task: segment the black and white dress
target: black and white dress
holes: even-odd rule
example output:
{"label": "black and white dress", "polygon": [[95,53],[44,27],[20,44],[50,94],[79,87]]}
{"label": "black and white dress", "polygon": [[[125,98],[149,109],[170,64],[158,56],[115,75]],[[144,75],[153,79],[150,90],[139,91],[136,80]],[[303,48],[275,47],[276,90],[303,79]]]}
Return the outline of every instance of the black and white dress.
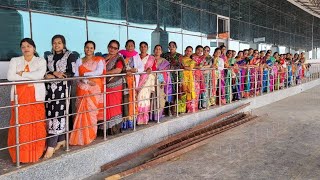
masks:
{"label": "black and white dress", "polygon": [[[49,136],[56,135],[63,135],[60,137],[56,136],[48,140],[48,147],[54,147],[57,142],[65,140],[64,134],[66,129],[66,100],[55,100],[57,99],[61,99],[66,97],[66,87],[69,86],[70,88],[70,82],[64,81],[55,81],[57,82],[46,83],[46,101],[48,101],[46,104],[46,114],[48,119],[47,125],[47,129]],[[47,59],[48,68],[47,74],[53,74],[54,71],[61,72],[67,75],[68,78],[74,76],[75,68],[76,57],[69,51],[65,51],[60,54],[49,55]]]}

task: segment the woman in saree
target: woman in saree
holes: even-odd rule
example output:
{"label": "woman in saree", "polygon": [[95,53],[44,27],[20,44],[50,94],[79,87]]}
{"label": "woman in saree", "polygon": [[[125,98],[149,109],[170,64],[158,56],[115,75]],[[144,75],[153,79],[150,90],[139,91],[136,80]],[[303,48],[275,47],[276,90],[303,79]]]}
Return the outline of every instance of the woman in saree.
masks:
{"label": "woman in saree", "polygon": [[[216,69],[214,74],[213,80],[214,78],[213,85],[213,91],[216,96],[214,97],[217,97],[213,99],[215,99],[215,101],[219,100],[219,92],[220,90],[218,88],[221,88],[221,97],[221,103],[224,104],[225,104],[225,99],[223,95],[222,90],[225,88],[222,88],[221,87],[221,84],[219,84],[219,80],[220,78],[222,82],[222,77],[224,77],[224,67],[225,63],[223,59],[221,57],[220,59],[221,53],[221,52],[220,48],[216,48],[214,52],[213,58],[214,60],[213,64],[213,68],[215,68]],[[216,101],[215,104],[217,104]],[[223,101],[224,99],[224,103]]]}
{"label": "woman in saree", "polygon": [[[123,119],[123,99],[124,95],[128,93],[127,91],[123,91],[124,83],[124,78],[121,76],[116,76],[112,77],[106,77],[106,108],[107,132],[108,135],[113,135],[117,134],[121,132],[122,123]],[[123,57],[118,54],[120,45],[117,40],[111,40],[108,45],[108,53],[105,57],[105,69],[104,74],[108,75],[112,75],[119,74],[125,72],[125,66]],[[99,125],[99,131],[103,133],[103,125]]]}
{"label": "woman in saree", "polygon": [[[86,145],[90,143],[95,140],[97,133],[97,119],[99,103],[103,97],[101,94],[101,88],[103,83],[101,78],[94,78],[90,79],[83,79],[77,82],[77,96],[78,96],[76,104],[76,115],[74,119],[73,130],[70,135],[70,145]],[[103,74],[104,64],[102,60],[94,57],[95,43],[92,41],[87,41],[84,46],[85,58],[79,58],[76,62],[76,67],[75,76],[97,76]]]}
{"label": "woman in saree", "polygon": [[[266,56],[266,61],[264,73],[264,79],[266,84],[265,84],[267,88],[267,92],[273,91],[274,89],[274,79],[275,75],[274,66],[275,65],[274,62],[276,61],[272,60],[275,58],[272,58],[270,53],[267,53]],[[277,74],[277,69],[276,72]]]}
{"label": "woman in saree", "polygon": [[[207,102],[207,107],[208,107],[214,104],[214,101],[212,97],[214,97],[214,94],[212,93],[213,83],[212,75],[214,72],[214,70],[207,70],[202,73],[204,73],[205,85],[208,88],[205,88],[205,95]],[[211,55],[210,54],[210,48],[209,46],[205,46],[204,49],[204,54],[206,63],[205,64],[203,67],[204,68],[212,68],[213,63],[213,59]]]}
{"label": "woman in saree", "polygon": [[231,92],[228,92],[228,87],[227,90],[227,94],[230,94],[230,98],[232,98],[228,100],[235,101],[240,100],[241,96],[240,94],[240,90],[239,79],[237,75],[239,71],[236,61],[236,59],[232,57],[232,52],[233,51],[229,50],[227,52],[227,59],[229,63],[230,73],[231,73],[229,77],[231,77],[231,91],[229,90]]}
{"label": "woman in saree", "polygon": [[[19,157],[19,161],[23,163],[28,163],[37,162],[43,154],[45,148],[46,124],[43,120],[45,119],[45,108],[44,104],[45,96],[45,87],[44,83],[36,83],[34,84],[24,84],[16,85],[16,88],[12,87],[11,92],[11,101],[14,105],[14,94],[18,94],[18,104],[22,104],[35,103],[33,104],[18,107],[18,118],[20,126],[19,129],[19,143],[27,143],[19,147],[20,152]],[[36,46],[33,40],[29,38],[21,39],[20,46],[23,56],[13,58],[10,60],[7,78],[10,81],[33,80],[42,80],[46,71],[46,61],[42,58],[36,56]],[[12,107],[9,132],[8,133],[8,146],[16,146],[16,128],[11,126],[15,126],[15,109]],[[16,147],[8,148],[12,161],[15,163],[18,159],[16,155]]]}
{"label": "woman in saree", "polygon": [[197,69],[192,73],[194,73],[194,77],[196,94],[196,100],[195,104],[196,110],[199,109],[199,110],[204,109],[207,107],[207,97],[205,96],[206,94],[206,89],[204,77],[202,68],[207,65],[205,57],[206,58],[203,54],[203,47],[200,45],[199,44],[196,48],[196,50],[195,54],[192,55],[192,58],[195,62],[196,63],[194,68]]}
{"label": "woman in saree", "polygon": [[184,69],[182,73],[183,75],[182,85],[183,93],[182,97],[180,101],[181,105],[179,107],[179,112],[185,113],[187,110],[188,114],[190,111],[191,113],[196,111],[197,107],[196,106],[196,99],[198,95],[196,94],[194,77],[193,68],[195,67],[196,63],[191,57],[191,56],[193,52],[193,48],[191,46],[187,46],[185,50],[185,54],[181,59],[181,64],[183,68]]}
{"label": "woman in saree", "polygon": [[[151,100],[150,120],[158,121],[159,120],[164,116],[163,112],[164,110],[166,100],[170,94],[171,91],[172,90],[168,89],[172,87],[168,85],[171,83],[171,80],[169,72],[160,72],[162,73],[157,73],[156,79],[157,83],[157,86],[156,86],[154,95]],[[154,48],[154,53],[156,70],[158,71],[162,71],[169,70],[170,68],[170,63],[165,59],[161,57],[162,53],[163,53],[161,45],[156,45]]]}
{"label": "woman in saree", "polygon": [[[250,96],[252,97],[259,94],[259,76],[260,64],[259,51],[255,49],[252,55],[252,59],[250,60],[248,69],[250,73],[250,79],[249,77],[250,83]],[[257,90],[255,84],[255,83],[257,83]],[[258,82],[255,82],[256,81]]]}
{"label": "woman in saree", "polygon": [[150,55],[147,54],[148,48],[148,44],[145,42],[141,42],[140,45],[140,57],[142,61],[144,68],[145,74],[140,75],[140,78],[137,90],[137,99],[138,109],[137,124],[139,125],[143,124],[147,124],[149,120],[150,105],[151,101],[150,99],[151,97],[151,93],[155,91],[155,81],[156,79],[155,74],[151,74],[151,71],[155,71],[156,69],[156,65],[154,56]]}
{"label": "woman in saree", "polygon": [[248,78],[247,70],[248,54],[248,50],[245,50],[243,53],[242,59],[237,60],[237,64],[239,69],[239,75],[240,85],[240,89],[241,97],[244,98],[246,97],[245,87],[248,87],[245,85],[247,85],[246,83],[247,79],[245,78]]}
{"label": "woman in saree", "polygon": [[[177,84],[177,79],[178,77],[178,81],[181,82],[182,74],[181,72],[175,73],[177,72],[170,72],[171,82],[171,86],[170,90],[171,90],[170,94],[168,98],[168,105],[170,105],[170,107],[168,109],[168,116],[176,114],[176,104],[178,99],[176,99],[177,87],[176,82]],[[180,53],[176,52],[177,48],[177,46],[176,42],[172,41],[168,43],[169,52],[162,54],[162,57],[166,59],[170,64],[170,70],[177,70],[181,68],[180,59],[182,56]]]}
{"label": "woman in saree", "polygon": [[120,49],[119,54],[123,56],[127,75],[126,76],[126,81],[128,88],[129,92],[128,96],[124,96],[124,113],[123,111],[124,122],[122,128],[123,129],[133,128],[133,119],[136,115],[138,111],[136,104],[136,89],[139,85],[139,83],[140,75],[132,75],[132,73],[140,73],[144,71],[144,67],[140,57],[137,51],[135,51],[135,42],[132,40],[128,40],[125,45],[126,49],[125,50],[121,50]]}
{"label": "woman in saree", "polygon": [[300,76],[301,78],[299,79],[304,79],[305,75],[305,73],[307,70],[306,65],[306,61],[305,54],[306,53],[302,52],[300,54],[300,58],[301,68],[302,66]]}

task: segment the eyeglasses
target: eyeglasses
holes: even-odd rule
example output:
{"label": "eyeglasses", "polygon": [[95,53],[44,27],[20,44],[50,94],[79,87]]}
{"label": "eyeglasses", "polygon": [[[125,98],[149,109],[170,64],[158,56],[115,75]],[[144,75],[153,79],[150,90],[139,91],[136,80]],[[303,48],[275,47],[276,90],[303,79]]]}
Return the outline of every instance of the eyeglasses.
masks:
{"label": "eyeglasses", "polygon": [[107,47],[114,50],[118,50],[118,47],[109,46]]}
{"label": "eyeglasses", "polygon": [[210,52],[211,51],[207,49],[203,50],[206,52]]}

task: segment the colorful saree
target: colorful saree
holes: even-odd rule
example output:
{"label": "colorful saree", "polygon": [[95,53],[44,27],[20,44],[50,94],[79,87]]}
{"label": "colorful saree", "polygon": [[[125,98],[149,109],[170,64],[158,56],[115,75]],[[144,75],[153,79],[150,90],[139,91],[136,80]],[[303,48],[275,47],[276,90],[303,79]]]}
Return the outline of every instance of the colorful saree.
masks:
{"label": "colorful saree", "polygon": [[[77,85],[77,95],[78,97],[76,105],[76,110],[77,114],[74,119],[74,125],[73,127],[74,131],[70,135],[70,145],[86,145],[90,143],[95,140],[97,133],[97,119],[99,102],[101,102],[102,96],[99,94],[101,93],[102,79],[100,78],[89,79],[89,80],[95,82],[94,87],[83,81],[79,81]],[[79,76],[84,76],[85,73],[95,71],[99,62],[99,61],[92,60],[82,64],[81,66],[77,67],[79,72]]]}
{"label": "colorful saree", "polygon": [[[166,99],[171,93],[172,92],[169,85],[171,81],[169,72],[163,72],[161,73],[157,73],[156,79],[157,85],[155,89],[155,93],[152,94],[151,99],[150,120],[158,121],[159,120],[164,116],[163,112],[164,110]],[[169,69],[170,67],[170,63],[165,59],[163,58],[159,58],[161,59],[156,60],[156,65],[157,71],[164,71]]]}
{"label": "colorful saree", "polygon": [[[206,89],[204,77],[204,72],[200,69],[198,69],[193,72],[194,74],[195,87],[196,95],[196,100],[195,104],[196,110],[198,109],[202,109],[207,107],[207,104]],[[192,58],[195,62],[195,66],[198,66],[202,68],[204,66],[206,66],[206,60],[204,56],[198,56],[194,55]]]}
{"label": "colorful saree", "polygon": [[[155,91],[155,81],[156,79],[155,74],[142,74],[140,77],[139,84],[137,90],[138,109],[137,124],[147,124],[149,120],[150,104],[151,100],[150,102],[151,93]],[[152,69],[153,66],[155,62],[155,60],[154,56],[148,55],[146,57],[142,59],[142,63],[144,64],[144,69],[145,71],[150,68]]]}
{"label": "colorful saree", "polygon": [[[183,91],[184,94],[182,98],[181,103],[182,104],[179,109],[179,112],[195,112],[196,110],[196,100],[197,96],[195,88],[195,84],[193,72],[192,70],[183,70],[182,75],[183,73],[183,79],[182,83]],[[183,67],[188,67],[192,69],[195,67],[196,62],[192,59],[189,57],[182,57],[181,64],[182,62]]]}

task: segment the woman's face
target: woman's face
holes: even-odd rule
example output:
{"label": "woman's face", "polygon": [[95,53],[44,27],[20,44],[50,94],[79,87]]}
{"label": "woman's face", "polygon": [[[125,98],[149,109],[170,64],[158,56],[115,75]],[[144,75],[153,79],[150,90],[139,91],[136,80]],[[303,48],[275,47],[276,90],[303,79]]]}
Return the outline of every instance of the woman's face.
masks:
{"label": "woman's face", "polygon": [[157,46],[154,50],[154,55],[156,56],[160,56],[162,53],[162,48],[159,46]]}
{"label": "woman's face", "polygon": [[227,51],[227,55],[226,53],[227,58],[232,58],[232,51]]}
{"label": "woman's face", "polygon": [[117,43],[111,43],[108,47],[108,52],[110,55],[114,55],[118,54],[118,52],[119,48]]}
{"label": "woman's face", "polygon": [[140,52],[143,53],[147,53],[148,49],[148,46],[145,44],[141,44],[140,47]]}
{"label": "woman's face", "polygon": [[64,48],[64,45],[61,38],[58,38],[54,39],[52,46],[53,46],[53,50],[56,52],[62,52]]}
{"label": "woman's face", "polygon": [[198,56],[202,56],[203,54],[203,48],[198,48],[196,51],[196,55]]}
{"label": "woman's face", "polygon": [[92,43],[88,43],[84,48],[84,51],[86,56],[90,56],[94,55],[94,53],[95,49],[93,44]]}
{"label": "woman's face", "polygon": [[245,51],[243,55],[244,58],[248,57],[248,53],[250,52],[246,51]]}
{"label": "woman's face", "polygon": [[238,55],[241,59],[243,56],[243,52],[239,52]]}
{"label": "woman's face", "polygon": [[214,54],[214,57],[220,57],[221,55],[221,50],[217,50]]}
{"label": "woman's face", "polygon": [[206,47],[204,50],[204,55],[207,56],[210,54],[210,48]]}
{"label": "woman's face", "polygon": [[190,57],[191,56],[193,52],[192,48],[187,48],[185,51],[185,55],[188,57]]}
{"label": "woman's face", "polygon": [[174,43],[170,43],[168,49],[169,47],[170,52],[175,53],[176,51],[176,47]]}
{"label": "woman's face", "polygon": [[21,50],[23,55],[26,56],[33,56],[35,51],[35,49],[32,45],[27,42],[23,42],[21,45]]}
{"label": "woman's face", "polygon": [[127,42],[126,49],[128,51],[134,51],[135,47],[134,43],[133,42],[129,42],[128,44]]}
{"label": "woman's face", "polygon": [[226,47],[221,48],[221,51],[220,52],[224,54],[226,51]]}

